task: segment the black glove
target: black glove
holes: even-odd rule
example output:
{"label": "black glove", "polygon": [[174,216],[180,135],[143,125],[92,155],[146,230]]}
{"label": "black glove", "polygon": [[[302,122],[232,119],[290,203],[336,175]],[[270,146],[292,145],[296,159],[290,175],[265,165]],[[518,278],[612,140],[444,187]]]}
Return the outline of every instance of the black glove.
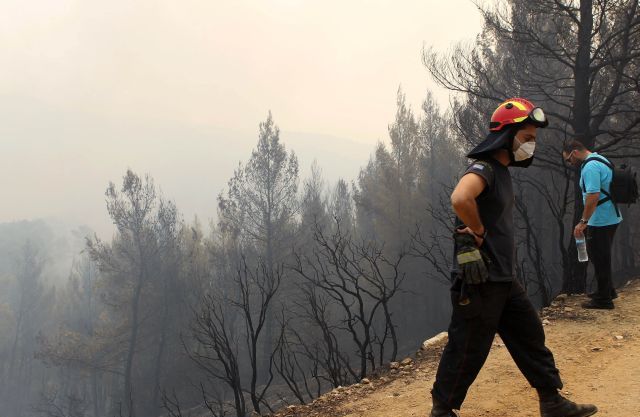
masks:
{"label": "black glove", "polygon": [[460,273],[465,284],[481,284],[487,281],[489,275],[487,266],[489,262],[488,258],[477,246],[474,236],[468,233],[462,233],[454,232],[454,239],[456,247],[456,255],[460,269]]}

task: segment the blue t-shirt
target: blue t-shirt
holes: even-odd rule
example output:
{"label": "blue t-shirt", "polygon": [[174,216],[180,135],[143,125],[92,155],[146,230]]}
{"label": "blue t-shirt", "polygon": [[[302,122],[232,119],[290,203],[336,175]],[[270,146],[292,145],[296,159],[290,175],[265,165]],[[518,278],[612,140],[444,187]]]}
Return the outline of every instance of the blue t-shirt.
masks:
{"label": "blue t-shirt", "polygon": [[[608,166],[601,162],[597,161],[598,158],[603,159],[609,162],[607,159],[595,152],[593,152],[584,160],[588,160],[597,157],[595,162],[590,162],[584,166],[581,172],[580,184],[583,194],[583,204],[586,200],[586,194],[597,193],[604,189],[608,194],[610,191],[610,187],[613,176],[612,170]],[[621,223],[622,217],[617,215],[614,204],[611,200],[597,207],[595,211],[588,221],[588,226],[606,226]],[[601,200],[607,197],[601,192],[599,198]]]}

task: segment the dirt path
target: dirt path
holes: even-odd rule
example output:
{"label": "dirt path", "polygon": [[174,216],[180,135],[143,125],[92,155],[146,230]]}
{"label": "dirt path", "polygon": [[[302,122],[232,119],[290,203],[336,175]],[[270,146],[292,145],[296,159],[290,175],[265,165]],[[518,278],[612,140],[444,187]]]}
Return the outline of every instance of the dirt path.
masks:
{"label": "dirt path", "polygon": [[[599,408],[598,417],[640,417],[640,282],[636,281],[620,291],[615,310],[609,311],[584,310],[579,306],[585,297],[558,298],[552,307],[543,312],[548,345],[552,350],[565,385],[563,394],[574,401],[595,403]],[[393,370],[389,374],[373,379],[368,383],[334,390],[309,406],[292,408],[277,416],[316,417],[427,417],[430,409],[430,391],[442,344],[425,351],[410,365]],[[528,384],[497,337],[488,360],[473,386],[461,411],[462,417],[498,416],[539,417],[536,393]]]}

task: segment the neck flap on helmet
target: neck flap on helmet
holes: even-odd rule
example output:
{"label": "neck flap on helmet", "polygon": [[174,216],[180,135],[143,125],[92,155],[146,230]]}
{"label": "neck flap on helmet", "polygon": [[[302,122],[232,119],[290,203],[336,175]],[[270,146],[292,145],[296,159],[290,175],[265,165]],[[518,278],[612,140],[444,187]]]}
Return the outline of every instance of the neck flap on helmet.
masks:
{"label": "neck flap on helmet", "polygon": [[510,160],[509,166],[526,168],[532,164],[534,157],[529,158],[521,161],[516,161],[514,155],[512,147],[514,139],[519,127],[518,125],[514,125],[497,132],[491,132],[486,136],[484,140],[471,150],[467,155],[468,158],[477,159],[481,159],[489,157],[497,150],[504,149],[508,151]]}

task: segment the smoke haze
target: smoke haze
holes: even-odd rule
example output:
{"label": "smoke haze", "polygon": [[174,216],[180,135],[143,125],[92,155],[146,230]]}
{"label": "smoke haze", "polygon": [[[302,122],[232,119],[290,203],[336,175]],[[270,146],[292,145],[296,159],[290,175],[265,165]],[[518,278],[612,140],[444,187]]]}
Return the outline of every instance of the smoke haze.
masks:
{"label": "smoke haze", "polygon": [[[445,49],[452,40],[470,40],[480,30],[480,16],[471,2],[460,0],[446,2],[408,1],[399,6],[393,1],[307,2],[289,0],[216,2],[191,0],[184,2],[154,1],[45,1],[27,2],[8,0],[0,14],[0,74],[0,153],[5,203],[0,208],[0,222],[51,217],[88,224],[103,234],[111,230],[104,207],[103,193],[109,181],[118,181],[127,167],[152,174],[168,198],[175,199],[186,216],[214,217],[216,197],[240,160],[244,160],[257,141],[257,127],[271,109],[285,144],[299,154],[304,175],[315,157],[331,181],[340,176],[352,180],[379,140],[386,140],[388,123],[394,118],[396,90],[401,83],[413,108],[418,107],[427,88],[433,88],[419,59],[422,43]],[[435,90],[440,102],[447,102],[447,93]]]}

